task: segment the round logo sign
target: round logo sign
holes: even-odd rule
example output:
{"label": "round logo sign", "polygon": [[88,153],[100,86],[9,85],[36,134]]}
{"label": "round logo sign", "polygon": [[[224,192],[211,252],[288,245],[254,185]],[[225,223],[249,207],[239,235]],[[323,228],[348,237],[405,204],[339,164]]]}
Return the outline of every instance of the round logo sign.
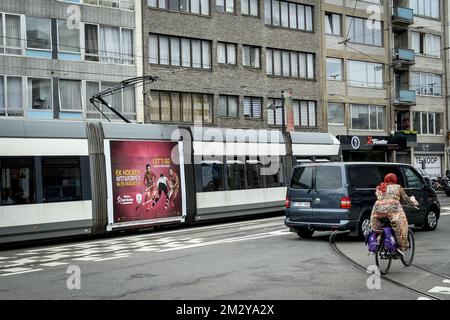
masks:
{"label": "round logo sign", "polygon": [[361,143],[359,137],[355,136],[353,138],[352,136],[351,142],[352,148],[356,150],[360,148]]}

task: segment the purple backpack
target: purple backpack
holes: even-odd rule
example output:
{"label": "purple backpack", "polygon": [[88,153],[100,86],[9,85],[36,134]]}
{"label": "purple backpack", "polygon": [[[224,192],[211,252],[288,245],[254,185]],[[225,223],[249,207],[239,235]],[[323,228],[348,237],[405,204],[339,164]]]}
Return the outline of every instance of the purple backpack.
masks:
{"label": "purple backpack", "polygon": [[393,230],[391,227],[385,227],[384,229],[383,227],[384,235],[384,245],[388,250],[395,251],[397,248],[397,242],[396,242]]}
{"label": "purple backpack", "polygon": [[366,243],[368,247],[369,252],[373,252],[373,253],[377,252],[379,244],[377,238],[377,234],[373,231],[372,231],[367,235],[366,239]]}

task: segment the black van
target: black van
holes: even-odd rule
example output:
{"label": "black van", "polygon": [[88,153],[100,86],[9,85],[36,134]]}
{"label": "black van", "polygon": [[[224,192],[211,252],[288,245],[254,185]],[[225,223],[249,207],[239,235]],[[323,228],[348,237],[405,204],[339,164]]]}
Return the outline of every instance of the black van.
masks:
{"label": "black van", "polygon": [[436,230],[440,213],[440,205],[436,193],[417,171],[414,167],[404,164],[387,163],[347,162],[320,163],[304,164],[294,167],[287,191],[285,224],[302,238],[308,238],[312,236],[314,231],[351,230],[351,235],[364,236],[370,231],[370,217],[372,208],[376,200],[375,189],[388,173],[396,173],[399,182],[409,196],[414,196],[419,203],[419,209],[404,207],[409,223],[427,230]]}

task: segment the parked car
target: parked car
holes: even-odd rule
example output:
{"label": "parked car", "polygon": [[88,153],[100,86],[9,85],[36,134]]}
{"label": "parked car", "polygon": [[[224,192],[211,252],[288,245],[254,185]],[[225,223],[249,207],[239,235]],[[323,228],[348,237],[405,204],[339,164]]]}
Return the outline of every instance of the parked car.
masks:
{"label": "parked car", "polygon": [[375,190],[386,174],[393,173],[397,175],[399,183],[409,196],[415,196],[419,203],[419,209],[404,207],[409,223],[427,230],[436,230],[440,214],[440,205],[436,193],[414,167],[405,164],[383,163],[331,162],[325,163],[304,164],[294,167],[287,191],[285,224],[302,238],[310,238],[315,231],[350,230],[352,235],[363,237],[370,231],[370,217],[373,206],[376,200]]}

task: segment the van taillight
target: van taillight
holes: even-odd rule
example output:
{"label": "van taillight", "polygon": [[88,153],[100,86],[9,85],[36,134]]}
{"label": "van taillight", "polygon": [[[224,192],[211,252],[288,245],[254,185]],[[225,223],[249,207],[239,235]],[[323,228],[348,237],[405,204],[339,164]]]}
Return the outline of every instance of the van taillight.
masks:
{"label": "van taillight", "polygon": [[286,198],[285,203],[285,207],[286,209],[290,208],[290,203],[291,203],[289,198]]}
{"label": "van taillight", "polygon": [[345,197],[340,199],[340,208],[343,209],[350,209],[351,207],[351,198],[349,197]]}

